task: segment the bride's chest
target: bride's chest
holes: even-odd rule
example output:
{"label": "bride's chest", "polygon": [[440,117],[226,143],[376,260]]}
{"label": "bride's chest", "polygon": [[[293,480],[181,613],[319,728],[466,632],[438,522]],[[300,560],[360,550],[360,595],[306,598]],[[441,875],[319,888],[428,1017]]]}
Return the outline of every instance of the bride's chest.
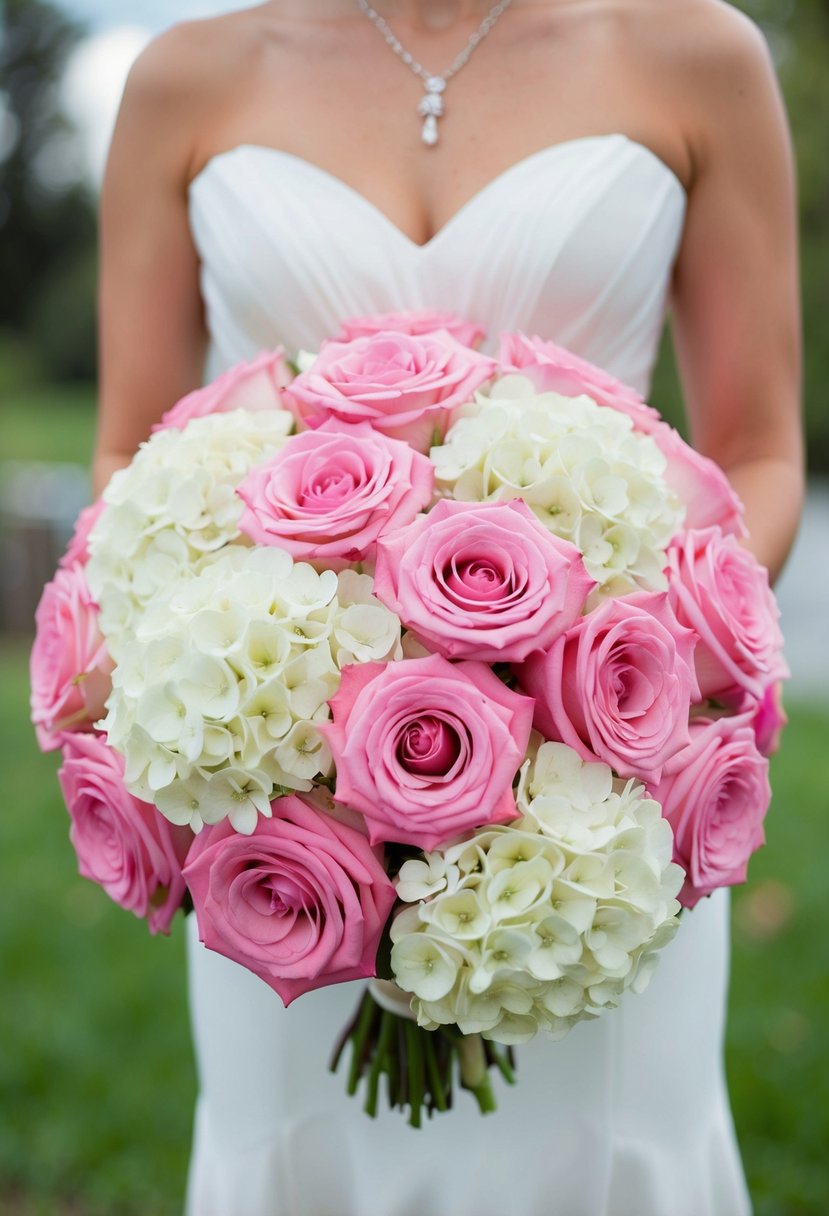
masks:
{"label": "bride's chest", "polygon": [[279,341],[290,348],[314,346],[348,315],[413,308],[452,309],[487,327],[494,341],[500,329],[529,329],[558,340],[637,383],[647,377],[662,320],[662,310],[683,223],[686,194],[673,172],[647,148],[618,134],[567,141],[526,157],[485,185],[423,245],[413,242],[375,205],[328,172],[289,152],[246,144],[213,158],[190,186],[192,233],[202,261],[202,284],[211,336],[228,363]]}
{"label": "bride's chest", "polygon": [[[191,168],[191,173],[236,146],[277,147],[318,166],[372,203],[415,243],[424,244],[508,167],[529,159],[538,149],[579,143],[602,132],[625,132],[651,149],[684,181],[688,169],[680,126],[658,81],[656,63],[643,73],[634,28],[615,13],[627,0],[556,2],[510,7],[458,67],[475,22],[452,21],[442,30],[411,29],[400,17],[398,55],[350,0],[338,6],[349,20],[313,19],[298,0],[276,0],[271,20],[247,16],[239,21],[249,35],[231,54],[237,70],[223,73],[213,108]],[[447,78],[437,102],[442,112],[436,123],[438,142],[429,148],[422,142],[424,83],[415,68]]]}

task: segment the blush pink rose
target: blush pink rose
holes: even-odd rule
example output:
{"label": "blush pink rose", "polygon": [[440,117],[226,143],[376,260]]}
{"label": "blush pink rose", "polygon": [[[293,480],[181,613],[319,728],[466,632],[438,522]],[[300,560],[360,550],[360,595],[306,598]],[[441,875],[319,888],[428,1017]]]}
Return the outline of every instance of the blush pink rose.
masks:
{"label": "blush pink rose", "polygon": [[506,333],[501,336],[498,360],[504,370],[520,371],[529,377],[540,391],[555,392],[567,397],[586,395],[598,404],[620,410],[632,417],[635,422],[650,419],[654,422],[659,419],[659,414],[647,405],[639,392],[592,363],[553,343],[536,337],[531,338],[519,333]]}
{"label": "blush pink rose", "polygon": [[41,751],[50,751],[59,748],[61,731],[92,731],[95,720],[102,716],[105,701],[111,687],[110,676],[112,665],[98,627],[98,611],[87,586],[82,565],[76,564],[58,570],[53,580],[45,587],[36,612],[36,634],[30,658],[31,715]]}
{"label": "blush pink rose", "polygon": [[495,361],[466,347],[444,330],[421,335],[381,332],[347,342],[325,342],[313,366],[296,378],[284,395],[289,406],[306,425],[314,429],[330,417],[345,423],[368,422],[375,430],[407,442],[420,451],[427,451],[436,432],[442,439],[453,409],[471,400],[476,390],[496,372]]}
{"label": "blush pink rose", "polygon": [[291,437],[275,457],[253,468],[237,490],[246,505],[239,528],[258,543],[281,547],[297,559],[322,562],[329,568],[340,568],[347,563],[373,560],[376,542],[385,532],[411,522],[431,500],[435,470],[429,459],[406,444],[374,431],[367,423],[349,426],[329,421],[318,429]]}
{"label": "blush pink rose", "polygon": [[689,745],[681,752],[671,773],[648,789],[661,806],[674,831],[674,860],[686,870],[686,880],[678,899],[686,907],[693,907],[702,897],[719,888],[745,882],[749,857],[764,843],[763,821],[771,799],[767,760],[758,752],[753,729],[745,716],[692,721]]}
{"label": "blush pink rose", "polygon": [[63,763],[58,775],[71,820],[70,837],[78,858],[80,874],[103,887],[112,900],[141,918],[147,918],[151,934],[169,933],[171,920],[181,904],[186,890],[181,867],[193,837],[189,828],[174,828],[154,807],[133,797],[125,788],[123,758],[99,735],[66,735],[63,739]]}
{"label": "blush pink rose", "polygon": [[675,492],[686,507],[685,526],[689,529],[720,528],[723,533],[739,536],[747,534],[743,519],[743,506],[724,472],[715,461],[697,452],[685,442],[676,430],[662,420],[650,429],[645,426],[636,428],[649,433],[667,460],[667,467],[664,475],[667,484]]}
{"label": "blush pink rose", "polygon": [[84,508],[80,513],[77,519],[72,537],[65,553],[58,564],[61,569],[77,564],[82,566],[86,565],[89,558],[88,543],[89,536],[96,522],[107,506],[100,498],[94,503]]}
{"label": "blush pink rose", "polygon": [[532,650],[545,649],[576,622],[595,583],[586,570],[578,548],[548,532],[522,501],[469,503],[441,500],[432,511],[406,527],[380,539],[375,576],[375,593],[430,649],[450,658],[476,659],[489,662],[522,661]]}
{"label": "blush pink rose", "polygon": [[343,322],[335,341],[350,342],[356,338],[389,331],[417,336],[443,330],[450,334],[463,345],[477,348],[485,336],[485,329],[453,313],[425,310],[396,313],[385,313],[350,318]]}
{"label": "blush pink rose", "polygon": [[484,663],[451,663],[438,655],[389,663],[354,664],[343,669],[341,686],[331,702],[333,721],[319,725],[334,755],[337,773],[335,797],[364,814],[371,841],[394,841],[431,849],[453,836],[483,824],[507,822],[517,814],[512,789],[513,778],[525,755],[532,722],[532,701],[509,690]]}
{"label": "blush pink rose", "polygon": [[612,767],[621,776],[656,781],[689,740],[689,706],[699,697],[693,667],[694,633],[677,622],[665,594],[641,593],[603,602],[543,653],[534,654],[516,670],[520,685],[536,699],[535,725],[547,738],[568,744],[587,760],[598,758]]}
{"label": "blush pink rose", "polygon": [[699,454],[684,441],[676,430],[663,421],[657,411],[647,405],[638,392],[595,365],[550,342],[517,334],[503,334],[498,360],[506,370],[519,370],[531,379],[539,391],[553,391],[566,396],[587,395],[598,404],[618,410],[630,418],[638,432],[650,435],[668,462],[664,479],[686,506],[686,527],[702,528],[714,525],[721,527],[724,532],[743,536],[742,506],[722,469],[712,460]]}
{"label": "blush pink rose", "polygon": [[175,404],[153,428],[153,432],[171,427],[182,428],[195,418],[242,409],[255,412],[283,408],[282,391],[291,380],[292,374],[281,348],[274,351],[263,351],[253,361],[236,365],[205,386],[193,391]]}
{"label": "blush pink rose", "polygon": [[235,833],[227,821],[204,829],[194,840],[184,873],[192,896],[201,939],[207,947],[252,970],[277,992],[287,1007],[297,996],[314,989],[376,974],[376,957],[383,930],[396,895],[380,861],[362,833],[291,794],[272,803],[272,819],[260,818],[252,836]]}
{"label": "blush pink rose", "polygon": [[695,654],[695,665],[702,698],[732,700],[736,691],[748,693],[755,701],[762,698],[768,685],[788,675],[782,655],[783,640],[779,625],[779,611],[764,568],[733,536],[724,537],[717,528],[686,532],[673,540],[667,551],[670,600],[678,619],[700,637]]}
{"label": "blush pink rose", "polygon": [[770,757],[779,749],[782,733],[788,723],[788,719],[783,704],[781,683],[775,682],[767,688],[762,699],[756,707],[751,722],[754,731],[758,749],[763,756]]}

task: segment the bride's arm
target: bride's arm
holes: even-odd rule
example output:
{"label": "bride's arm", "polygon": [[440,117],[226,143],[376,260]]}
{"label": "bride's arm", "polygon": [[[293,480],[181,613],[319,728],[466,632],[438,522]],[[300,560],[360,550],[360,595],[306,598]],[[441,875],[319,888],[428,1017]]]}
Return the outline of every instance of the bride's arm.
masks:
{"label": "bride's arm", "polygon": [[187,210],[187,182],[193,158],[192,138],[199,105],[199,49],[189,27],[177,27],[153,42],[136,62],[128,80],[109,155],[100,204],[99,347],[99,417],[93,467],[94,487],[99,493],[115,470],[127,463],[163,412],[200,383],[206,343],[198,278],[198,260],[190,234]]}
{"label": "bride's arm", "polygon": [[711,31],[694,68],[699,128],[694,132],[695,170],[684,239],[677,266],[673,304],[674,333],[694,445],[725,468],[745,505],[750,547],[776,578],[793,541],[802,505],[804,479],[800,397],[801,359],[795,189],[791,150],[786,121],[765,42],[752,25],[732,11]]}

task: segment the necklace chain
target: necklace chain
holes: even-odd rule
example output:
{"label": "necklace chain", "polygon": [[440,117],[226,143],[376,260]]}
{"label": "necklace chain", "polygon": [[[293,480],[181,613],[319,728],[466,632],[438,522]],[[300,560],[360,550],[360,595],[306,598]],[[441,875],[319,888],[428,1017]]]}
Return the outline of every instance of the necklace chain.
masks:
{"label": "necklace chain", "polygon": [[434,145],[438,140],[437,119],[443,116],[444,110],[442,95],[449,80],[465,65],[476,48],[490,32],[500,17],[511,4],[513,0],[500,0],[493,6],[447,69],[439,75],[429,71],[403,46],[386,21],[366,0],[357,0],[358,6],[364,14],[376,27],[390,48],[424,83],[426,92],[417,111],[424,120],[421,139],[428,145]]}
{"label": "necklace chain", "polygon": [[[357,0],[358,5],[363,12],[376,26],[389,46],[408,67],[425,81],[437,78],[435,73],[430,72],[405,49],[384,18],[365,0]],[[440,79],[447,81],[465,65],[472,53],[480,43],[490,32],[500,17],[513,0],[499,0],[484,18],[478,28],[469,38],[467,43],[446,71],[440,74]]]}

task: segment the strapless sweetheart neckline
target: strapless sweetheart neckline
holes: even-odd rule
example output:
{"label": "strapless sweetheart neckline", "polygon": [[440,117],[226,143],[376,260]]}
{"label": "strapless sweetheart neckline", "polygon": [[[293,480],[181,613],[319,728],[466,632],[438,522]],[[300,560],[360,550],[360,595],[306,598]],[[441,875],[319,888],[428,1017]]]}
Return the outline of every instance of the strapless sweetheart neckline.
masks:
{"label": "strapless sweetheart neckline", "polygon": [[610,133],[577,137],[547,145],[514,162],[489,180],[466,200],[425,242],[417,242],[404,231],[380,208],[357,189],[323,167],[301,156],[276,147],[257,143],[241,143],[211,156],[188,185],[188,192],[194,191],[219,165],[243,153],[280,158],[300,169],[327,181],[345,196],[349,197],[373,216],[413,250],[427,251],[437,244],[460,223],[467,213],[516,176],[568,150],[572,150],[579,146],[611,141],[623,143],[657,165],[681,193],[683,204],[687,201],[688,191],[675,171],[647,145],[622,133]]}

